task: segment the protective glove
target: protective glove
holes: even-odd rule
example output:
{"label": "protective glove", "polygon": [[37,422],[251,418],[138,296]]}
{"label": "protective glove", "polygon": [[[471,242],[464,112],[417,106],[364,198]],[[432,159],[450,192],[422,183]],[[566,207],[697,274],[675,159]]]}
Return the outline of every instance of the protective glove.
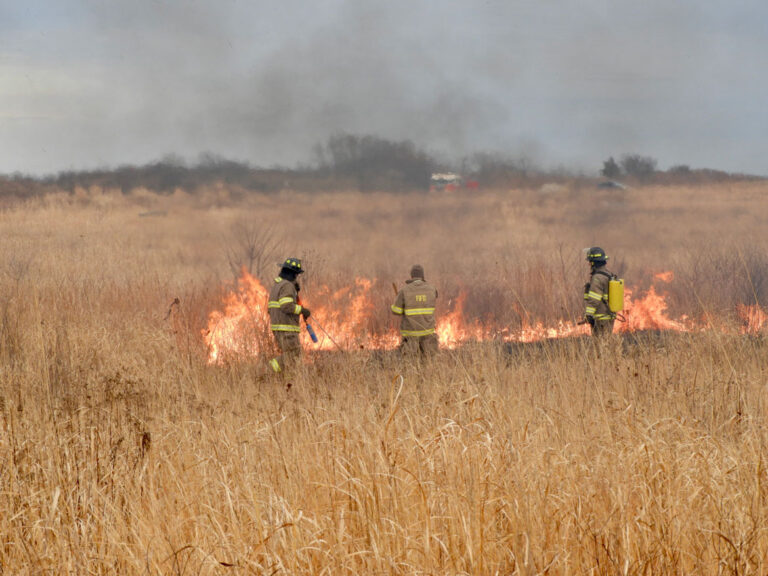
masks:
{"label": "protective glove", "polygon": [[310,309],[303,306],[300,312],[300,313],[305,320],[307,320],[311,315]]}
{"label": "protective glove", "polygon": [[590,326],[594,326],[595,324],[595,320],[593,316],[586,316],[586,320],[587,322]]}

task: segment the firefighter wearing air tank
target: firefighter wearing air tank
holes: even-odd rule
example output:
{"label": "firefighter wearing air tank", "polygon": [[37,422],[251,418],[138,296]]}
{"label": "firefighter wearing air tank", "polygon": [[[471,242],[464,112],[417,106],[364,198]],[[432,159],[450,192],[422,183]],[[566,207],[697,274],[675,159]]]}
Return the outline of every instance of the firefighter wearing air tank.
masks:
{"label": "firefighter wearing air tank", "polygon": [[423,266],[416,264],[411,269],[411,277],[397,294],[391,310],[395,315],[401,316],[401,351],[407,354],[415,354],[419,353],[427,355],[437,351],[438,343],[435,331],[435,306],[438,293],[434,287],[425,281]]}
{"label": "firefighter wearing air tank", "polygon": [[288,366],[295,363],[301,355],[301,347],[299,338],[301,317],[310,318],[310,310],[299,303],[298,293],[300,288],[296,277],[304,272],[301,261],[297,258],[288,258],[282,265],[279,275],[275,278],[270,291],[268,307],[271,331],[281,352],[279,356],[270,360],[270,365],[275,372],[281,372]]}
{"label": "firefighter wearing air tank", "polygon": [[619,281],[616,276],[606,269],[607,256],[601,247],[592,247],[587,251],[586,259],[590,264],[590,279],[584,289],[585,311],[585,321],[591,325],[592,335],[596,337],[611,335],[616,316],[615,312],[621,310],[622,306],[614,304],[613,308],[618,308],[613,311],[609,301],[609,289],[611,282],[621,282],[622,289],[621,298],[623,302],[623,281]]}

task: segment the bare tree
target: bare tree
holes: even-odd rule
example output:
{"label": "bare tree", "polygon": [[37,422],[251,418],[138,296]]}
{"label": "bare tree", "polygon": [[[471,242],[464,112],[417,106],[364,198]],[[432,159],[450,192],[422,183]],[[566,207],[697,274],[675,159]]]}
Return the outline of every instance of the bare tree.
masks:
{"label": "bare tree", "polygon": [[276,233],[276,228],[272,224],[262,225],[249,218],[240,218],[233,224],[227,245],[227,257],[230,268],[235,278],[239,277],[244,267],[251,275],[260,278],[266,266],[276,258],[282,243],[282,237]]}

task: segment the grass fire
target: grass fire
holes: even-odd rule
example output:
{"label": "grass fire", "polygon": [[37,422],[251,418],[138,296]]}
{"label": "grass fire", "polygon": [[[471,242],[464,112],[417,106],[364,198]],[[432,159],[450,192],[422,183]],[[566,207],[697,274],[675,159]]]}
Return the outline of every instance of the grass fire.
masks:
{"label": "grass fire", "polygon": [[[302,345],[311,350],[389,350],[398,346],[400,338],[392,322],[387,322],[387,308],[377,310],[371,293],[379,281],[358,277],[350,285],[337,290],[319,285],[316,295],[311,298],[315,318],[322,320],[323,336],[314,344],[306,332],[301,335]],[[211,311],[203,337],[208,349],[208,362],[215,363],[227,358],[235,359],[258,358],[265,347],[270,348],[269,322],[267,312],[268,291],[258,280],[244,270],[234,289],[226,294],[222,310]],[[506,342],[531,342],[589,334],[589,327],[575,320],[562,318],[550,325],[525,317],[517,329],[499,323],[493,314],[483,318],[468,318],[464,313],[467,291],[459,290],[459,296],[437,310],[437,334],[440,347],[450,350],[469,342],[497,341]],[[667,315],[668,306],[664,292],[657,292],[657,283],[671,283],[674,277],[672,270],[655,274],[649,289],[633,297],[637,290],[627,289],[626,309],[614,327],[616,334],[643,331],[673,331],[680,332],[701,331],[714,328],[706,317],[696,320],[684,315],[675,319]],[[737,309],[739,323],[729,328],[745,333],[759,333],[766,321],[766,315],[759,305],[740,305]]]}
{"label": "grass fire", "polygon": [[[760,574],[768,572],[768,535],[763,527],[768,493],[766,425],[768,248],[763,234],[768,213],[764,180],[694,185],[666,183],[621,189],[567,182],[548,187],[472,188],[415,193],[290,190],[245,193],[226,183],[192,190],[82,188],[3,203],[0,281],[0,574],[140,574]],[[267,364],[276,351],[270,331],[269,290],[284,258],[294,255],[302,260],[301,302],[311,309],[317,344],[301,329],[303,356],[291,371],[274,374]],[[417,362],[399,355],[399,319],[390,308],[415,262],[438,291],[435,314],[439,351]],[[590,272],[582,250],[597,245],[609,251],[609,269],[625,281],[624,310],[605,346],[594,343],[585,324],[584,284]],[[295,227],[276,227],[286,213],[312,214]]]}

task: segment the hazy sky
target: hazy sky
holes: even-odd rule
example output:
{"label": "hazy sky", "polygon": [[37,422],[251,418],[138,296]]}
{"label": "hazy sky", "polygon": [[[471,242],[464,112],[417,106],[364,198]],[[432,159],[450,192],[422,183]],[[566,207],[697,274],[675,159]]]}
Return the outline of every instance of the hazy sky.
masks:
{"label": "hazy sky", "polygon": [[171,153],[193,160],[204,151],[262,166],[312,161],[312,146],[338,131],[412,140],[439,155],[456,158],[479,150],[525,154],[546,167],[562,166],[596,171],[607,156],[630,152],[654,156],[663,169],[675,163],[768,175],[768,2],[761,0],[274,0],[0,0],[0,172],[42,173],[152,161]]}

